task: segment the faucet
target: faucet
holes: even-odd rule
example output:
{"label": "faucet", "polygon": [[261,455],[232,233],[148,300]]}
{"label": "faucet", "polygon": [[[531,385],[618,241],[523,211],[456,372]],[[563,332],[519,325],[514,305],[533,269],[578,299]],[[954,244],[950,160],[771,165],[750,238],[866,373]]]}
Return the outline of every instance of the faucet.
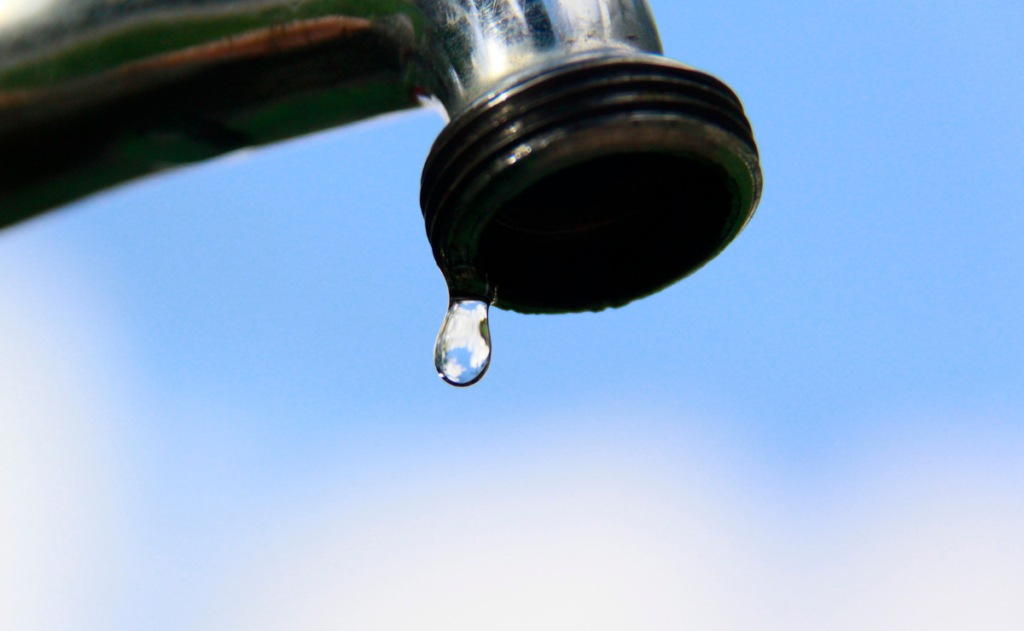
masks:
{"label": "faucet", "polygon": [[474,299],[523,313],[565,313],[618,307],[653,293],[696,271],[723,250],[751,219],[763,188],[757,146],[740,101],[724,83],[705,73],[666,58],[647,0],[8,0],[0,18],[0,228],[135,177],[250,146],[256,146],[429,103],[449,119],[427,159],[422,178],[421,208],[434,257],[448,283],[452,299]]}

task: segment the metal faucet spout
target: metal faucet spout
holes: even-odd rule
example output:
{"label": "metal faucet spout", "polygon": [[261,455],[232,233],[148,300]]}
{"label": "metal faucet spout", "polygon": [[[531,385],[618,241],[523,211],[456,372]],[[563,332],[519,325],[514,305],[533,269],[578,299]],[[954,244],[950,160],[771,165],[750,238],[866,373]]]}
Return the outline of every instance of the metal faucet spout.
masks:
{"label": "metal faucet spout", "polygon": [[734,238],[753,214],[762,188],[757,149],[738,98],[717,79],[661,57],[661,44],[647,0],[7,0],[0,27],[0,228],[135,177],[250,146],[261,145],[411,107],[428,98],[440,103],[452,121],[437,141],[424,171],[422,207],[435,257],[454,294],[486,298],[498,306],[528,312],[595,310],[621,305],[667,286],[708,262]]}

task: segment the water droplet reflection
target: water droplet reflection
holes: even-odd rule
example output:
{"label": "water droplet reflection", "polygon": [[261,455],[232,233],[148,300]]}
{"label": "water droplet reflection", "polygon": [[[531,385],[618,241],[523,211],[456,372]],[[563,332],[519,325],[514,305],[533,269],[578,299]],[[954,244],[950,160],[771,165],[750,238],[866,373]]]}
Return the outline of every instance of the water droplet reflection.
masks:
{"label": "water droplet reflection", "polygon": [[477,383],[485,374],[490,364],[491,354],[491,344],[488,320],[488,303],[478,300],[453,300],[451,304],[436,342],[434,355],[436,368],[440,376],[451,385],[465,387]]}

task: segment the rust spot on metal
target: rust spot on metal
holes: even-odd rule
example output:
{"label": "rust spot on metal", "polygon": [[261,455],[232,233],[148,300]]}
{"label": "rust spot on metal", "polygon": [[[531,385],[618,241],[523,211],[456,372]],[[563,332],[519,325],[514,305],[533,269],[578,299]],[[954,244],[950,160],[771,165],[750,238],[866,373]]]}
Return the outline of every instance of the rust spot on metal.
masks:
{"label": "rust spot on metal", "polygon": [[117,71],[130,74],[139,71],[195,64],[205,64],[256,57],[295,50],[341,38],[372,28],[373,24],[369,19],[338,16],[329,16],[297,21],[247,32],[219,40],[156,56],[122,67]]}

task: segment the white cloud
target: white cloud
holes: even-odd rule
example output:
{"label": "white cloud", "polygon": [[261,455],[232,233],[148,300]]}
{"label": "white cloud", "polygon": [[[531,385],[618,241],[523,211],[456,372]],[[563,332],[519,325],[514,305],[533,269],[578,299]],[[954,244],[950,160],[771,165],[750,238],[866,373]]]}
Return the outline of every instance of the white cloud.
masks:
{"label": "white cloud", "polygon": [[714,613],[717,585],[707,577],[720,577],[733,544],[728,533],[713,527],[714,510],[698,501],[689,506],[662,506],[634,474],[613,468],[588,471],[584,478],[564,469],[439,490],[424,498],[394,498],[379,508],[338,515],[309,532],[298,533],[243,591],[231,595],[236,608],[217,629],[446,629],[619,629],[636,625],[650,629],[668,628],[681,621],[702,619]]}
{"label": "white cloud", "polygon": [[645,629],[784,630],[935,630],[1008,631],[1024,628],[1024,488],[993,482],[964,461],[930,470],[926,464],[956,446],[930,446],[928,453],[903,453],[921,462],[873,460],[861,481],[852,480],[849,500],[831,503],[819,513],[766,506],[759,495],[771,491],[752,479],[733,487],[708,478],[715,467],[651,464],[642,454],[610,441],[601,462],[565,452],[543,465],[507,466],[500,472],[456,484],[432,485],[416,495],[382,489],[378,504],[308,516],[307,524],[253,550],[217,599],[217,614],[207,628],[218,631],[275,631],[288,629],[445,630]]}
{"label": "white cloud", "polygon": [[84,333],[80,330],[60,331],[61,325],[39,308],[30,291],[14,282],[16,277],[26,278],[4,262],[0,289],[0,628],[16,631],[101,628],[109,616],[110,594],[115,591],[119,559],[115,546],[117,504],[108,464],[109,454],[103,407],[104,393],[94,390],[95,383],[74,360],[77,349],[59,342]]}

